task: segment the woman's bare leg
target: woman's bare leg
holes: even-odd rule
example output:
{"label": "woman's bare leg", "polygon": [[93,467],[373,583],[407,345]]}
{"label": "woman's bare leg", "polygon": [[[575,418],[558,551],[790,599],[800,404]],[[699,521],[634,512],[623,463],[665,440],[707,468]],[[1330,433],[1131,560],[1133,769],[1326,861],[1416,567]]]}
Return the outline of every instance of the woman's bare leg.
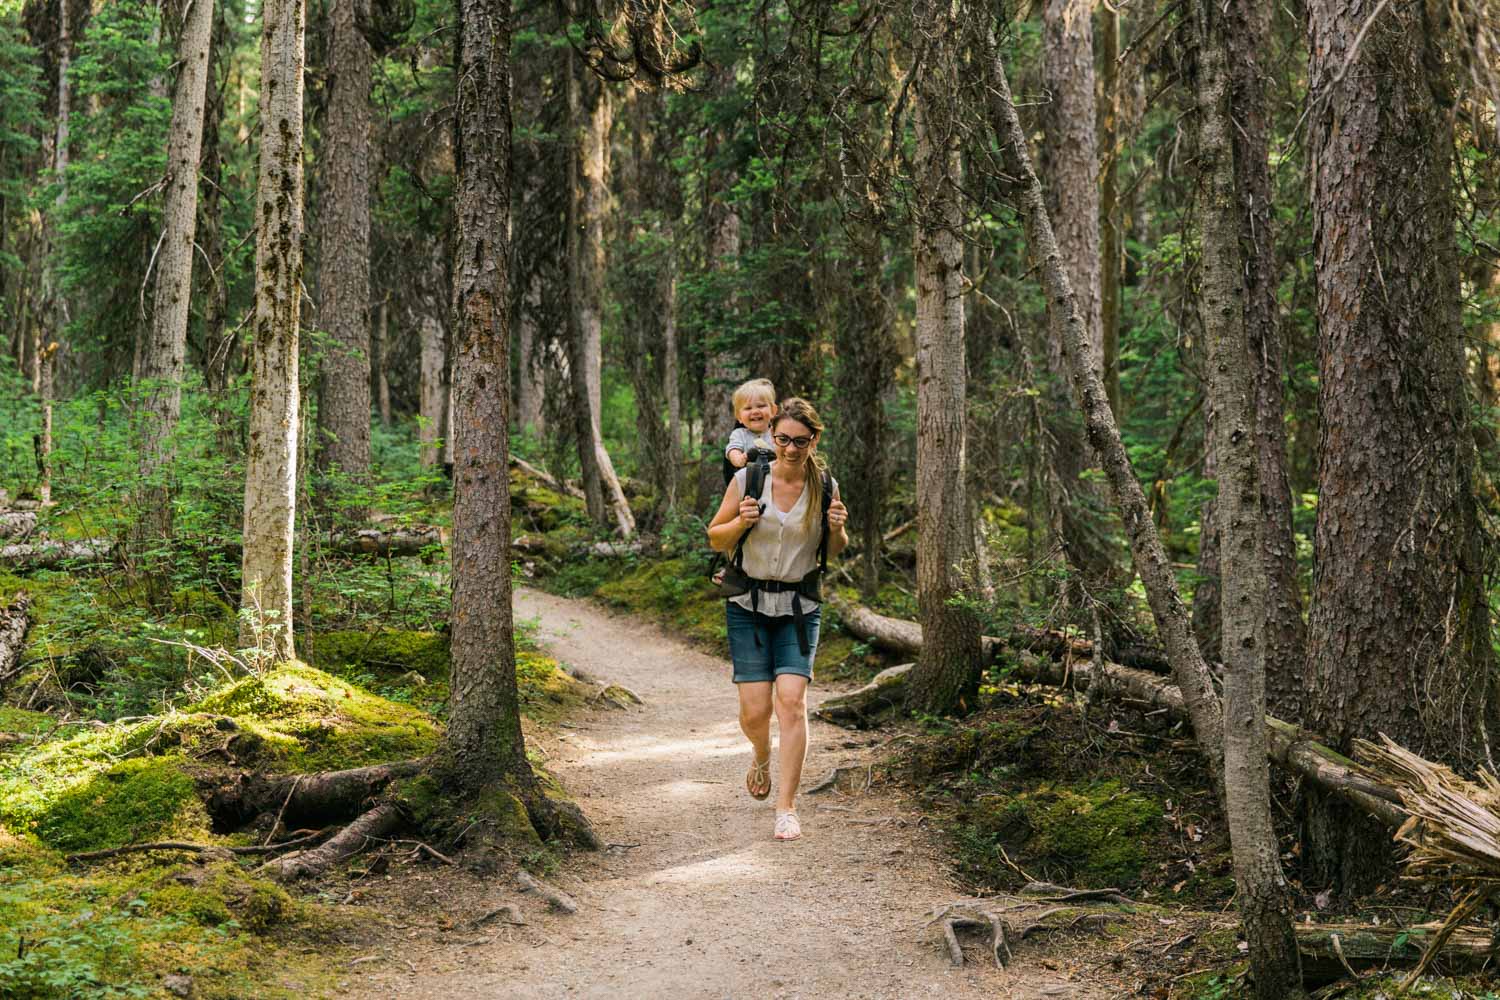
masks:
{"label": "woman's bare leg", "polygon": [[[771,754],[770,722],[773,708],[772,684],[768,682],[747,682],[736,685],[739,698],[739,719],[741,729],[753,747],[755,761],[759,763],[769,761]],[[766,772],[766,784],[750,788],[751,793],[759,795],[769,787],[769,771]]]}
{"label": "woman's bare leg", "polygon": [[808,678],[793,674],[779,674],[775,680],[775,708],[779,727],[780,761],[779,765],[780,781],[776,804],[777,811],[790,811],[795,809],[797,793],[806,755],[808,739],[806,696]]}

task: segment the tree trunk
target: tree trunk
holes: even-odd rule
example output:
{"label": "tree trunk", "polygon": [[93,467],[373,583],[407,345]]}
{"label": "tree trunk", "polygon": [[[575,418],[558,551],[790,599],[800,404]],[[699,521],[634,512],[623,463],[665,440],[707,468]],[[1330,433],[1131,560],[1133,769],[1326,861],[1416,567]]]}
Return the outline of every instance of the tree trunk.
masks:
{"label": "tree trunk", "polygon": [[917,0],[913,9],[916,35],[929,45],[913,86],[917,152],[914,164],[914,256],[917,302],[916,324],[918,399],[917,429],[918,595],[925,643],[908,688],[907,703],[912,710],[938,714],[967,709],[977,692],[981,671],[978,620],[972,612],[951,603],[964,589],[964,573],[972,570],[974,543],[966,486],[966,376],[964,323],[959,162],[957,29],[951,5],[935,0]]}
{"label": "tree trunk", "polygon": [[[1040,183],[1031,165],[1029,149],[1013,103],[1003,64],[991,33],[979,38],[980,70],[985,74],[986,114],[1011,170],[1020,178],[1019,205],[1033,259],[1039,263],[1043,287],[1051,307],[1067,319],[1064,326],[1070,360],[1070,374],[1076,399],[1084,414],[1088,439],[1100,459],[1129,539],[1136,569],[1142,582],[1197,739],[1214,773],[1222,780],[1223,726],[1219,704],[1206,666],[1197,647],[1170,563],[1150,516],[1145,497],[1128,458],[1097,369],[1088,355],[1091,349],[1050,224]],[[970,22],[976,28],[986,21],[975,11]]]}
{"label": "tree trunk", "polygon": [[532,273],[518,316],[519,334],[519,379],[516,421],[519,429],[541,436],[545,432],[544,412],[545,406],[545,387],[543,342],[537,327],[537,314],[540,310],[542,296],[540,274]]}
{"label": "tree trunk", "polygon": [[[1047,0],[1044,9],[1043,77],[1053,99],[1044,105],[1045,141],[1041,144],[1042,170],[1053,182],[1046,192],[1060,250],[1078,301],[1095,366],[1103,356],[1100,213],[1096,127],[1096,104],[1091,4],[1085,0]],[[1096,488],[1082,475],[1094,461],[1080,435],[1077,413],[1067,395],[1069,360],[1063,318],[1049,309],[1048,368],[1058,390],[1050,394],[1053,446],[1046,451],[1054,479],[1053,501],[1056,532],[1070,564],[1080,574],[1082,589],[1098,596],[1117,576],[1115,560],[1102,525],[1098,523]],[[1086,603],[1075,593],[1075,603]]]}
{"label": "tree trunk", "polygon": [[[524,804],[534,824],[544,833],[556,832],[561,811],[542,794],[526,756],[516,680],[510,563],[510,500],[508,466],[511,123],[509,64],[510,6],[507,0],[460,0],[457,79],[456,206],[458,225],[453,294],[455,319],[453,579],[451,622],[452,679],[448,723],[438,752],[437,773],[447,786],[470,797],[508,793]],[[575,838],[591,843],[592,833],[575,810]]]}
{"label": "tree trunk", "polygon": [[1212,0],[1195,0],[1193,15],[1198,43],[1199,160],[1202,177],[1200,207],[1202,254],[1201,309],[1207,336],[1213,449],[1218,473],[1217,519],[1220,535],[1221,579],[1221,646],[1224,663],[1224,790],[1240,910],[1255,994],[1261,1000],[1285,1000],[1303,995],[1297,947],[1290,918],[1290,894],[1281,867],[1271,808],[1265,722],[1267,576],[1261,537],[1264,526],[1255,403],[1255,369],[1249,349],[1244,274],[1256,265],[1243,257],[1226,63],[1228,29]]}
{"label": "tree trunk", "polygon": [[623,538],[634,532],[634,521],[602,439],[602,315],[604,299],[604,225],[608,208],[609,138],[613,121],[613,103],[609,88],[569,53],[569,108],[575,146],[570,166],[569,282],[572,305],[569,326],[570,366],[574,397],[575,428],[586,500],[591,519],[603,528],[613,523]]}
{"label": "tree trunk", "polygon": [[[725,493],[722,475],[724,449],[736,419],[732,411],[732,393],[743,372],[726,346],[716,341],[726,335],[737,311],[736,296],[729,294],[716,303],[718,322],[705,332],[705,342],[701,344],[703,364],[698,482],[698,506],[705,511],[712,510]],[[729,135],[717,130],[709,135],[705,158],[708,168],[705,214],[707,225],[707,254],[709,271],[720,278],[722,288],[731,286],[726,277],[736,271],[741,250],[741,221],[737,209],[726,199],[737,181],[730,171],[715,168],[715,160],[723,155],[720,147],[728,143]],[[732,88],[733,77],[731,73],[717,85],[722,91]]]}
{"label": "tree trunk", "polygon": [[225,258],[222,188],[224,161],[220,146],[220,134],[225,106],[226,69],[232,56],[233,43],[228,14],[222,5],[217,5],[211,43],[209,82],[206,91],[200,170],[205,182],[200,195],[199,239],[206,267],[200,270],[199,294],[203,303],[203,372],[218,446],[224,455],[239,455],[241,447],[239,418],[232,410],[227,396],[237,358],[238,331],[227,331],[228,294]]}
{"label": "tree trunk", "polygon": [[435,241],[432,248],[433,258],[429,267],[429,283],[419,298],[419,459],[422,469],[438,467],[443,451],[441,440],[447,418],[449,390],[445,331],[440,317],[445,308],[440,290],[443,282],[443,270],[440,258],[442,244]]}
{"label": "tree trunk", "polygon": [[390,295],[386,295],[379,303],[372,356],[373,387],[376,398],[382,427],[390,428],[392,421],[391,401],[388,371]]}
{"label": "tree trunk", "polygon": [[371,48],[355,22],[356,0],[331,0],[328,8],[330,79],[320,161],[322,196],[318,201],[320,326],[329,333],[327,352],[322,361],[318,413],[318,463],[321,471],[338,470],[355,481],[364,481],[370,472],[370,195],[369,191]]}
{"label": "tree trunk", "polygon": [[[1317,1],[1309,5],[1309,147],[1312,157],[1315,272],[1318,290],[1320,453],[1312,612],[1308,629],[1308,692],[1313,723],[1340,750],[1356,738],[1383,734],[1427,756],[1469,764],[1490,761],[1485,732],[1496,733],[1495,678],[1480,533],[1471,483],[1475,459],[1463,392],[1464,359],[1451,179],[1453,137],[1442,67],[1432,64],[1427,7]],[[1313,878],[1356,892],[1386,871],[1390,846],[1331,803],[1314,803],[1308,820]]]}
{"label": "tree trunk", "polygon": [[262,7],[260,129],[254,338],[251,368],[250,421],[244,512],[241,608],[251,612],[241,623],[241,646],[269,645],[279,659],[294,656],[292,624],[292,570],[299,405],[298,352],[302,270],[303,186],[302,150],[305,7],[303,0],[266,0]]}
{"label": "tree trunk", "polygon": [[138,500],[136,532],[139,541],[169,539],[172,525],[171,491],[167,483],[173,456],[172,440],[180,417],[197,223],[198,187],[214,8],[213,0],[187,0],[179,42],[179,69],[173,95],[165,183],[164,232],[157,257],[153,309],[146,350],[142,358],[138,419],[139,479],[142,487]]}
{"label": "tree trunk", "polygon": [[1124,253],[1122,217],[1118,183],[1121,137],[1121,87],[1119,62],[1122,18],[1118,8],[1106,7],[1100,11],[1102,80],[1101,85],[1101,140],[1104,147],[1100,199],[1101,262],[1100,266],[1102,374],[1108,400],[1117,420],[1123,419],[1119,372],[1119,334],[1122,316],[1121,283]]}
{"label": "tree trunk", "polygon": [[1261,548],[1268,588],[1265,608],[1266,680],[1268,709],[1283,718],[1301,719],[1303,667],[1306,659],[1306,636],[1292,517],[1292,498],[1286,468],[1287,443],[1283,383],[1284,355],[1278,319],[1277,289],[1280,270],[1273,239],[1272,190],[1269,163],[1269,115],[1263,62],[1271,53],[1270,0],[1248,0],[1228,5],[1224,12],[1226,37],[1233,40],[1226,51],[1232,127],[1229,131],[1238,199],[1240,246],[1247,248],[1244,305],[1254,399],[1262,510]]}

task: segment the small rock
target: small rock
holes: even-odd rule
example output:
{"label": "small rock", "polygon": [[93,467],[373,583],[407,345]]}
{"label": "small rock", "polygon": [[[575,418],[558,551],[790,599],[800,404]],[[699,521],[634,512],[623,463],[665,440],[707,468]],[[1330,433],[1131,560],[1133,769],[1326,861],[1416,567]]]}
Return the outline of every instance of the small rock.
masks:
{"label": "small rock", "polygon": [[613,684],[606,687],[596,696],[598,700],[613,708],[626,709],[634,705],[644,705],[643,699],[633,691],[620,685]]}
{"label": "small rock", "polygon": [[172,974],[165,977],[163,984],[165,990],[175,996],[182,997],[192,997],[194,989],[194,982],[192,976],[177,974]]}

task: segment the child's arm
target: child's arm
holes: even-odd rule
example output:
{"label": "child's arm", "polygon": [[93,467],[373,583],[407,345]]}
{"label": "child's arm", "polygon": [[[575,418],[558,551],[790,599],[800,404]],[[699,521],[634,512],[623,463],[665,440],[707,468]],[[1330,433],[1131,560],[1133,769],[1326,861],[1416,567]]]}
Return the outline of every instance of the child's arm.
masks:
{"label": "child's arm", "polygon": [[726,445],[726,457],[732,466],[737,469],[746,467],[747,461],[747,451],[754,443],[754,439],[748,430],[737,426],[731,433],[729,440]]}
{"label": "child's arm", "polygon": [[727,460],[736,468],[744,468],[747,463],[747,457],[745,452],[737,447],[731,447],[726,453]]}

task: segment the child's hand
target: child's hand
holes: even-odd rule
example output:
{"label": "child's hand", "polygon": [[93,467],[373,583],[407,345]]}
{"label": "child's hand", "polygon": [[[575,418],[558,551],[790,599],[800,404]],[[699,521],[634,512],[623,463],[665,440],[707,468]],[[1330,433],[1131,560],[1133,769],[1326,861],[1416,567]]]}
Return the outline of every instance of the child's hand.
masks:
{"label": "child's hand", "polygon": [[829,526],[836,529],[842,529],[846,524],[848,517],[847,509],[841,499],[836,498],[830,502],[828,513]]}
{"label": "child's hand", "polygon": [[741,500],[738,512],[740,518],[743,522],[752,524],[758,520],[761,514],[759,499],[746,496]]}

